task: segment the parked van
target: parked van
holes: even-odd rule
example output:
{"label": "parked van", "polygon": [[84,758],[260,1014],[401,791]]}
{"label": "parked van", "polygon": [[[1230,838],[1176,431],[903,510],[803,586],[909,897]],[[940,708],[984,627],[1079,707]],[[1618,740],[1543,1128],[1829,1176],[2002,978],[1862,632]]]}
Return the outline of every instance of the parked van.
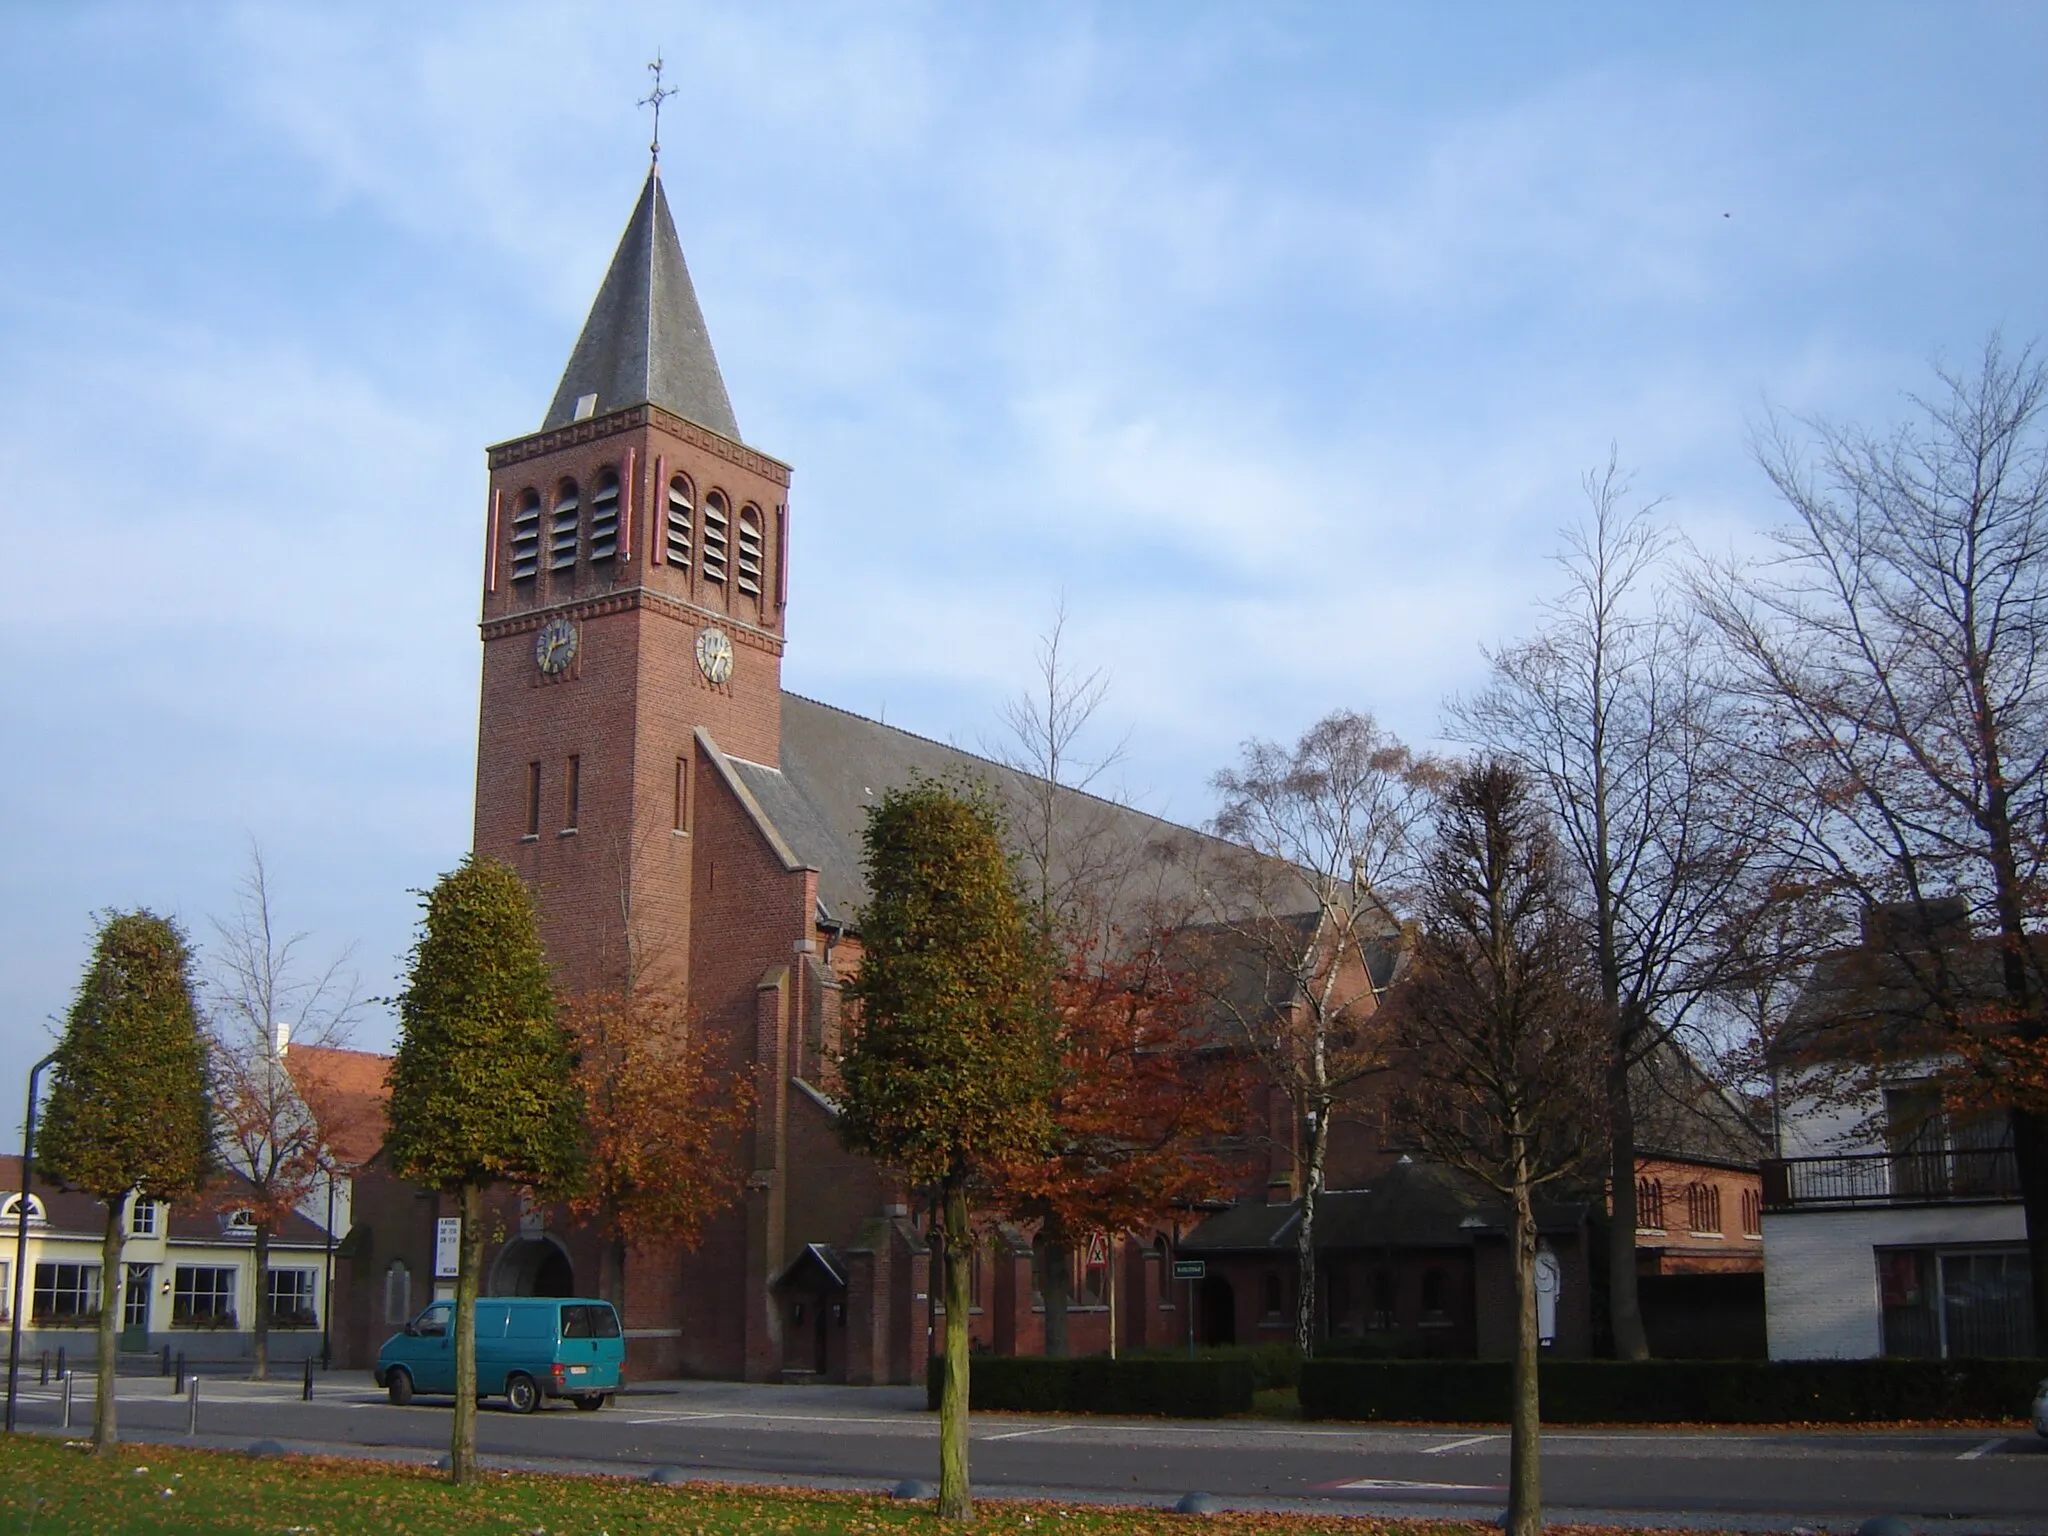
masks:
{"label": "parked van", "polygon": [[[624,1345],[618,1316],[609,1302],[577,1298],[479,1298],[475,1305],[478,1397],[502,1393],[514,1413],[534,1412],[544,1398],[569,1398],[583,1411],[599,1410],[622,1385]],[[407,1404],[417,1394],[452,1395],[455,1389],[454,1301],[435,1301],[382,1346],[373,1375],[395,1405]]]}

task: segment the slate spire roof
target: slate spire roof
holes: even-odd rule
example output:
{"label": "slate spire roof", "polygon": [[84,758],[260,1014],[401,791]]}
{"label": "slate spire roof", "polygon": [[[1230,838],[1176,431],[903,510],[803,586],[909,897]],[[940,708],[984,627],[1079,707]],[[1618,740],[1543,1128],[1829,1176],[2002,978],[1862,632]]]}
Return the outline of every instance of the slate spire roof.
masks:
{"label": "slate spire roof", "polygon": [[693,287],[657,169],[651,170],[541,426],[545,432],[576,420],[578,399],[594,395],[596,414],[651,402],[737,442],[740,434]]}

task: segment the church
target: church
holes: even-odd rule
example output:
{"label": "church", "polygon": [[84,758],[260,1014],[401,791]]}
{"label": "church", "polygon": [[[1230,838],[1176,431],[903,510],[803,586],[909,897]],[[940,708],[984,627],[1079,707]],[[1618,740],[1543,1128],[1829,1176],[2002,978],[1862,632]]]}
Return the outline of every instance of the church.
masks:
{"label": "church", "polygon": [[[783,690],[787,614],[805,579],[790,570],[791,468],[742,437],[655,165],[651,169],[538,430],[491,447],[481,570],[482,679],[473,848],[516,869],[535,892],[547,948],[565,992],[657,982],[688,997],[695,1027],[756,1090],[752,1121],[741,1138],[743,1191],[694,1247],[631,1250],[619,1285],[631,1376],[901,1382],[921,1380],[941,1316],[933,1259],[912,1193],[838,1141],[831,1090],[844,984],[859,963],[860,839],[868,806],[913,775],[969,775],[1020,798],[1030,782],[997,764]],[[1278,1089],[1259,1086],[1247,1106],[1245,1181],[1234,1210],[1069,1254],[1070,1348],[1079,1353],[1182,1342],[1282,1342],[1291,1335],[1295,1125]],[[1424,1192],[1428,1245],[1396,1264],[1394,1235],[1359,1202],[1358,1265],[1328,1256],[1332,1330],[1414,1327],[1413,1339],[1482,1348],[1473,1320],[1500,1310],[1502,1274],[1487,1275],[1485,1212]],[[331,1317],[335,1364],[367,1365],[382,1339],[453,1284],[449,1201],[396,1180],[372,1157],[353,1182]],[[610,1277],[600,1239],[561,1208],[536,1205],[494,1190],[482,1285],[487,1294],[597,1294]],[[972,1260],[975,1346],[1010,1355],[1044,1349],[1043,1262],[1027,1232],[998,1224]],[[1056,809],[1157,884],[1198,863],[1212,839],[1125,807],[1061,789]],[[294,1048],[290,1066],[358,1105],[352,1136],[367,1150],[381,1141],[384,1057]],[[1332,1150],[1332,1190],[1413,1182],[1367,1113]],[[1554,1235],[1573,1278],[1573,1353],[1592,1348],[1590,1219],[1584,1210],[1562,1216]],[[1183,1246],[1209,1266],[1201,1289],[1173,1283],[1173,1259]],[[1359,978],[1367,1007],[1390,977]]]}

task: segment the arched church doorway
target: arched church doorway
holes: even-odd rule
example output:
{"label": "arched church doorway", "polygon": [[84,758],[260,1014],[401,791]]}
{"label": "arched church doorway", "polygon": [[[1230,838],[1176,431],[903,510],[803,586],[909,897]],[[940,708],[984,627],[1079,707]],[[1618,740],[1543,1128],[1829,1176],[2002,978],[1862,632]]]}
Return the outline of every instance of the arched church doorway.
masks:
{"label": "arched church doorway", "polygon": [[566,1251],[553,1237],[519,1238],[505,1245],[492,1266],[487,1294],[494,1296],[566,1297],[576,1295],[573,1266]]}
{"label": "arched church doorway", "polygon": [[1200,1322],[1203,1342],[1209,1345],[1234,1345],[1236,1341],[1236,1320],[1234,1288],[1228,1279],[1218,1274],[1209,1274],[1202,1282],[1200,1289]]}

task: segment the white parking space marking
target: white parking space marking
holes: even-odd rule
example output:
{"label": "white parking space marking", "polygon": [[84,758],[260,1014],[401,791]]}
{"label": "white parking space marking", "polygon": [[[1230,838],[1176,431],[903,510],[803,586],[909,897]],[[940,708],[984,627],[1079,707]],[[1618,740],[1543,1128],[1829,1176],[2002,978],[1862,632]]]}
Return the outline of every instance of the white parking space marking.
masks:
{"label": "white parking space marking", "polygon": [[1066,1425],[1056,1425],[1044,1427],[1013,1431],[979,1437],[986,1441],[1000,1441],[1056,1433],[1071,1427]]}
{"label": "white parking space marking", "polygon": [[1980,1458],[1992,1451],[2003,1448],[2006,1443],[2006,1437],[2001,1436],[1987,1441],[1962,1454],[1957,1460],[1972,1461]]}
{"label": "white parking space marking", "polygon": [[1394,1491],[1498,1491],[1503,1485],[1486,1485],[1366,1478],[1331,1485],[1337,1490],[1385,1492]]}
{"label": "white parking space marking", "polygon": [[1434,1455],[1457,1450],[1503,1438],[1494,1434],[1481,1434],[1460,1439],[1424,1448],[1422,1453]]}

